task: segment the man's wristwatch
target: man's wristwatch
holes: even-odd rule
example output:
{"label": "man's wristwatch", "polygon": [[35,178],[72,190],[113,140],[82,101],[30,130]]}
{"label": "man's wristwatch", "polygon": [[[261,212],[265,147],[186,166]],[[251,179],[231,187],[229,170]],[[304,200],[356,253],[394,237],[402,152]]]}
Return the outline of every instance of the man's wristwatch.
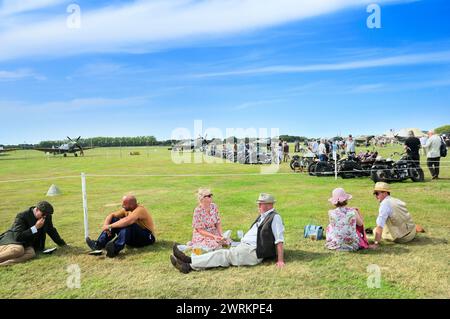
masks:
{"label": "man's wristwatch", "polygon": [[108,231],[111,232],[112,230],[112,229],[111,225],[108,225]]}

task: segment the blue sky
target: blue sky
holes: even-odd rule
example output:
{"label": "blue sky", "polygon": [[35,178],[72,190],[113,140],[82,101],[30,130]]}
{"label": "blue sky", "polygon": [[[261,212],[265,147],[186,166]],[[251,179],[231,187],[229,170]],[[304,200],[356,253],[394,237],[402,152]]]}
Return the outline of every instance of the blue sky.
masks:
{"label": "blue sky", "polygon": [[329,1],[281,0],[258,1],[254,0],[92,1],[77,1],[81,11],[80,29],[67,27],[67,7],[73,2],[64,0],[0,0],[0,144],[30,143],[79,135],[84,137],[153,135],[160,139],[169,139],[174,129],[182,127],[194,132],[194,120],[203,120],[203,129],[215,127],[225,132],[225,128],[278,128],[281,134],[330,137],[339,134],[380,134],[392,128],[417,127],[424,130],[450,123],[450,22],[448,18],[450,2],[442,0],[403,1],[374,1],[381,6],[381,29],[370,29],[366,26],[368,1],[358,0]]}

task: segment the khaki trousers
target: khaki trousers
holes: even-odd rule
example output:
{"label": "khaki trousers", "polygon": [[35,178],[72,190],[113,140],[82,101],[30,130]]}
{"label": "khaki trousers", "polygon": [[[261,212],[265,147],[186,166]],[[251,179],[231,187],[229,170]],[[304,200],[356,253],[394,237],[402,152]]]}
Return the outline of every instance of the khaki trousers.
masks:
{"label": "khaki trousers", "polygon": [[0,245],[0,266],[4,266],[11,265],[24,262],[31,259],[35,256],[35,252],[33,247],[29,247],[25,248],[21,245],[15,244],[11,244],[7,245]]}
{"label": "khaki trousers", "polygon": [[253,266],[261,263],[264,259],[258,259],[256,253],[256,247],[252,246],[242,243],[239,244],[239,245],[230,249],[225,249],[217,250],[212,252],[197,256],[191,256],[192,260],[191,267],[195,270],[200,270],[208,268],[224,267],[235,266]]}
{"label": "khaki trousers", "polygon": [[407,243],[413,240],[416,236],[416,229],[414,228],[410,233],[401,238],[396,239],[394,242],[397,243],[404,244],[402,243]]}

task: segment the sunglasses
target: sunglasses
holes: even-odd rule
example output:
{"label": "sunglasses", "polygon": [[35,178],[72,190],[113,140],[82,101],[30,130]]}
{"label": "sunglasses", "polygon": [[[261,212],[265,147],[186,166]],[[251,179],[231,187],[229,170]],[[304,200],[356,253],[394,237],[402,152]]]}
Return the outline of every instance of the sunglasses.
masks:
{"label": "sunglasses", "polygon": [[381,194],[383,193],[380,192],[375,192],[373,193],[376,197],[377,196]]}
{"label": "sunglasses", "polygon": [[203,196],[203,198],[207,198],[205,197],[210,198],[213,196],[213,195],[214,194],[211,194]]}

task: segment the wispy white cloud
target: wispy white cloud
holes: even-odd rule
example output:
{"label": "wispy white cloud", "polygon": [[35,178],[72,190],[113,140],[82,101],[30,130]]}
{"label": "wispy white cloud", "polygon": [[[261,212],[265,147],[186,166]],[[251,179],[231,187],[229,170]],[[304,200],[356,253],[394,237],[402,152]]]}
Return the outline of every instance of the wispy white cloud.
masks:
{"label": "wispy white cloud", "polygon": [[17,14],[46,8],[58,5],[64,3],[68,2],[68,0],[2,0],[0,8],[0,17],[5,16]]}
{"label": "wispy white cloud", "polygon": [[150,68],[137,65],[124,64],[120,63],[108,62],[97,62],[95,63],[89,63],[82,66],[77,70],[70,76],[71,78],[78,77],[101,77],[124,76],[135,76],[144,74],[148,74],[155,71],[155,69]]}
{"label": "wispy white cloud", "polygon": [[313,82],[302,85],[298,87],[289,88],[279,92],[279,97],[288,100],[306,94],[318,96],[325,93],[337,95],[360,94],[373,94],[394,92],[436,89],[450,87],[450,78],[448,74],[446,74],[441,77],[443,78],[435,79],[430,78],[426,79],[422,77],[420,81],[407,81],[389,78],[379,82],[355,83],[355,81],[347,83],[336,81],[329,81]]}
{"label": "wispy white cloud", "polygon": [[[64,56],[88,53],[123,52],[148,52],[158,47],[183,45],[184,41],[200,39],[247,32],[335,12],[357,6],[364,6],[372,1],[366,0],[264,0],[224,0],[206,1],[184,0],[137,1],[119,6],[110,6],[90,11],[81,9],[81,29],[71,29],[66,26],[67,15],[63,12],[54,18],[25,24],[9,25],[0,33],[0,61],[31,56]],[[379,0],[378,3],[407,2],[407,0]],[[43,6],[46,1],[40,0]],[[29,6],[31,2],[25,1]]]}
{"label": "wispy white cloud", "polygon": [[124,71],[125,65],[120,64],[116,63],[104,62],[100,62],[98,63],[90,63],[83,66],[75,72],[74,76],[85,76],[89,77],[96,76],[109,76],[118,74]]}
{"label": "wispy white cloud", "polygon": [[208,73],[193,75],[198,78],[209,77],[239,76],[248,75],[280,74],[291,73],[303,73],[312,72],[335,71],[341,71],[361,69],[398,66],[403,66],[425,64],[446,64],[450,62],[450,51],[443,51],[439,52],[435,52],[419,54],[409,54],[386,57],[364,60],[356,60],[344,62],[339,62],[323,64],[316,64],[295,66],[293,65],[284,65],[268,66],[257,68],[233,70],[231,71]]}
{"label": "wispy white cloud", "polygon": [[272,106],[280,103],[281,102],[286,101],[283,99],[271,99],[269,100],[261,100],[257,101],[245,102],[234,107],[234,110],[238,111],[239,110],[244,110],[246,109],[258,107],[266,105]]}
{"label": "wispy white cloud", "polygon": [[450,79],[446,78],[448,79],[430,80],[413,82],[393,83],[385,82],[387,83],[378,83],[358,85],[354,86],[350,86],[345,89],[341,89],[341,92],[346,93],[374,93],[387,92],[406,91],[426,89],[436,89],[446,87],[450,87]]}
{"label": "wispy white cloud", "polygon": [[114,98],[95,97],[74,99],[63,101],[52,101],[34,104],[18,101],[0,101],[0,109],[3,111],[11,111],[15,113],[20,112],[28,112],[26,113],[35,112],[41,114],[44,112],[58,112],[62,113],[76,111],[94,111],[99,109],[106,110],[104,109],[121,108],[126,109],[132,107],[138,107],[147,105],[149,102],[149,98],[145,96],[132,96],[134,97]]}
{"label": "wispy white cloud", "polygon": [[10,71],[0,70],[0,82],[5,81],[15,81],[27,78],[32,78],[36,80],[44,80],[47,78],[44,76],[40,75],[36,73],[30,69],[17,69],[19,70]]}
{"label": "wispy white cloud", "polygon": [[348,90],[348,92],[353,93],[367,93],[379,91],[386,88],[387,84],[385,83],[376,83],[372,84],[365,84],[359,85],[352,87]]}

